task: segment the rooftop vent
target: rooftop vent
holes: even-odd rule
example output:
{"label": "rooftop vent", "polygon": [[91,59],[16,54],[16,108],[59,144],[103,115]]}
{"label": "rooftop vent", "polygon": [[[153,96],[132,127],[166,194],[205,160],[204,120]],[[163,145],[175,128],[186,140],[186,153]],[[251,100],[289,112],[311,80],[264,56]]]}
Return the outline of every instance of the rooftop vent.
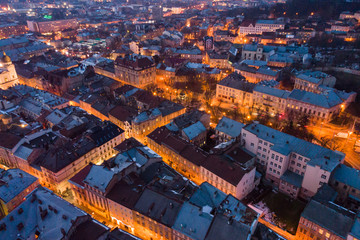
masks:
{"label": "rooftop vent", "polygon": [[23,223],[21,221],[17,226],[18,231],[21,231],[24,227]]}
{"label": "rooftop vent", "polygon": [[24,211],[21,207],[20,209],[19,207],[18,212],[19,215],[23,213]]}

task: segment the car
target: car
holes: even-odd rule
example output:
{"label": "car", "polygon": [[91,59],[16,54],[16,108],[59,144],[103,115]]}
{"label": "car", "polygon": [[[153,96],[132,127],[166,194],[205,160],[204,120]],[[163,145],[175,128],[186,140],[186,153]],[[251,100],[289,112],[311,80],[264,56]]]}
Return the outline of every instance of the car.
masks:
{"label": "car", "polygon": [[336,134],[335,137],[342,138],[348,138],[349,134],[349,133],[344,132],[340,132]]}

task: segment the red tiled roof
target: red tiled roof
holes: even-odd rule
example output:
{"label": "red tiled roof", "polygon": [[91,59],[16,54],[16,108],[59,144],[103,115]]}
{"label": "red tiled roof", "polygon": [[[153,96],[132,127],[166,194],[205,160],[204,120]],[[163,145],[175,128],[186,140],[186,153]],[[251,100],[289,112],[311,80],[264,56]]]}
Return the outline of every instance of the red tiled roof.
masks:
{"label": "red tiled roof", "polygon": [[88,165],[84,168],[70,179],[70,181],[71,181],[79,185],[84,186],[83,180],[85,179],[90,171],[92,165]]}

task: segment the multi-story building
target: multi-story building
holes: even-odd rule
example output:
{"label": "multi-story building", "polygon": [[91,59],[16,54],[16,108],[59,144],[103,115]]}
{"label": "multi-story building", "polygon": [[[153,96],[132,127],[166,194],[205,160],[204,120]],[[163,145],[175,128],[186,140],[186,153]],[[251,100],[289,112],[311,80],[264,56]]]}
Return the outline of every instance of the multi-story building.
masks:
{"label": "multi-story building", "polygon": [[240,25],[239,30],[239,35],[241,36],[245,36],[249,34],[261,34],[264,32],[274,32],[279,29],[284,29],[285,27],[285,23],[279,21],[273,20],[257,20],[254,24],[254,22],[245,21]]}
{"label": "multi-story building", "polygon": [[307,91],[310,92],[318,93],[323,91],[322,87],[329,87],[333,88],[334,87],[336,83],[336,79],[335,77],[320,71],[304,71],[299,73],[294,76],[294,79],[295,83],[294,88]]}
{"label": "multi-story building", "polygon": [[35,190],[13,211],[0,221],[0,239],[14,239],[18,238],[29,239],[52,239],[56,240],[65,239],[79,239],[83,238],[88,239],[94,239],[98,240],[105,239],[109,233],[110,229],[94,219],[83,211],[70,204],[70,203],[57,196],[52,192],[45,188],[40,187]]}
{"label": "multi-story building", "polygon": [[232,73],[220,81],[217,85],[216,92],[216,97],[227,102],[236,103],[242,106],[253,106],[253,90],[256,84],[246,81],[243,76],[237,73]]}
{"label": "multi-story building", "polygon": [[332,187],[337,191],[338,195],[336,200],[349,209],[354,211],[358,211],[360,204],[360,177],[359,170],[349,167],[345,165],[341,164],[334,171],[332,175],[329,183],[331,187]]}
{"label": "multi-story building", "polygon": [[274,116],[275,114],[285,115],[286,106],[287,102],[287,99],[290,93],[289,91],[279,89],[262,85],[258,84],[253,90],[253,97],[252,95],[254,106],[260,111],[266,112],[269,114]]}
{"label": "multi-story building", "polygon": [[25,197],[37,187],[38,187],[39,183],[37,178],[19,169],[10,169],[8,170],[0,170],[0,212],[1,216],[6,216],[14,209],[24,201]]}
{"label": "multi-story building", "polygon": [[19,84],[19,82],[16,70],[15,71],[15,67],[11,60],[9,56],[8,57],[4,51],[3,54],[3,55],[0,61],[0,89],[8,89],[8,88],[13,86]]}
{"label": "multi-story building", "polygon": [[339,205],[334,203],[337,193],[327,185],[324,185],[307,205],[301,215],[296,235],[296,239],[304,240],[317,239],[351,240],[359,239],[360,235],[358,230],[359,230],[360,217],[353,212]]}
{"label": "multi-story building", "polygon": [[7,38],[14,35],[20,35],[24,34],[28,32],[27,26],[25,25],[14,23],[9,23],[7,24],[1,24],[0,27],[0,39],[5,38]]}
{"label": "multi-story building", "polygon": [[234,69],[229,61],[229,55],[227,54],[220,54],[213,52],[206,52],[205,58],[204,61],[206,65],[207,63],[210,67],[215,68],[230,70]]}
{"label": "multi-story building", "polygon": [[284,116],[292,112],[298,113],[301,115],[306,115],[314,121],[323,121],[327,122],[330,121],[348,106],[351,102],[355,101],[356,93],[352,92],[348,93],[329,88],[320,93],[315,93],[297,89],[290,91],[283,90],[260,84],[253,89],[253,98],[254,106],[260,111],[268,113],[272,115],[278,114]]}
{"label": "multi-story building", "polygon": [[[232,194],[241,200],[244,197],[253,190],[255,178],[255,168],[250,165],[245,167],[241,163],[247,154],[234,154],[233,157],[229,157],[230,152],[222,154],[210,154],[202,150],[194,145],[187,142],[172,132],[165,126],[154,130],[148,137],[148,146],[163,157],[163,161],[188,178],[198,184],[206,181],[228,194]],[[237,153],[237,150],[232,150]]]}
{"label": "multi-story building", "polygon": [[162,82],[169,83],[174,80],[175,76],[175,74],[176,68],[166,66],[165,64],[161,63],[159,63],[156,68],[156,74],[157,82]]}
{"label": "multi-story building", "polygon": [[278,71],[274,71],[268,68],[264,67],[257,68],[248,66],[249,65],[241,64],[239,65],[238,65],[234,68],[235,72],[239,73],[240,74],[248,81],[253,83],[257,83],[263,81],[271,80],[275,80],[279,77],[279,73]]}
{"label": "multi-story building", "polygon": [[242,50],[241,56],[243,60],[254,60],[271,61],[271,56],[275,56],[279,53],[282,57],[283,56],[291,57],[292,61],[301,61],[304,55],[308,53],[308,47],[296,46],[275,46],[259,44],[244,44]]}
{"label": "multi-story building", "polygon": [[222,30],[218,30],[214,32],[214,40],[219,42],[220,41],[227,41],[233,43],[234,43],[235,39],[237,38],[237,34],[232,34],[231,32]]}
{"label": "multi-story building", "polygon": [[232,140],[240,140],[241,138],[241,130],[244,125],[245,127],[245,124],[239,122],[223,116],[217,125],[215,129],[215,133],[217,137],[218,137],[220,142],[224,142]]}
{"label": "multi-story building", "polygon": [[40,131],[24,137],[11,149],[9,162],[14,166],[39,178],[39,181],[42,185],[58,191],[64,191],[68,186],[67,180],[73,176],[84,167],[90,163],[98,164],[112,156],[115,152],[113,148],[125,139],[124,131],[113,124],[108,122],[100,123],[89,129],[83,128],[87,125],[83,118],[76,119],[76,115],[70,115],[63,120],[60,124],[56,125],[61,135],[49,130]]}
{"label": "multi-story building", "polygon": [[41,33],[45,33],[56,32],[62,31],[66,29],[77,29],[79,24],[77,20],[78,19],[68,19],[56,20],[48,21],[44,19],[40,20],[42,21],[27,21],[27,26],[28,24],[29,31]]}
{"label": "multi-story building", "polygon": [[146,135],[150,133],[158,127],[168,124],[173,119],[185,113],[186,109],[181,105],[153,95],[152,93],[138,89],[129,89],[128,86],[124,86],[116,92],[121,92],[121,96],[117,96],[127,105],[119,105],[110,110],[109,117],[110,121],[125,130],[126,137],[133,137],[143,142],[146,142]]}
{"label": "multi-story building", "polygon": [[[188,201],[184,203],[180,209],[173,226],[173,239],[179,240],[194,239],[216,240],[221,239],[232,239],[235,235],[245,239],[250,239],[257,226],[258,214],[253,210],[231,195],[227,195],[217,189],[213,186],[205,182],[206,183],[201,184]],[[189,219],[191,219],[191,223],[190,225]]]}
{"label": "multi-story building", "polygon": [[303,198],[308,198],[313,196],[322,185],[328,183],[331,174],[338,165],[344,161],[345,154],[337,151],[333,151],[320,146],[278,131],[255,122],[242,127],[242,144],[244,144],[244,148],[256,155],[258,164],[264,168],[266,172],[266,177],[283,192],[293,197],[301,196]]}
{"label": "multi-story building", "polygon": [[[3,132],[0,132],[0,164],[5,167],[1,167],[3,168],[8,167],[15,167],[14,163],[11,160],[11,151],[17,144],[21,139],[22,138],[18,136],[11,133],[5,132],[1,131]],[[2,123],[4,123],[4,119],[9,121],[10,123],[11,117],[9,116],[1,116]]]}
{"label": "multi-story building", "polygon": [[115,75],[118,79],[124,83],[132,85],[138,87],[142,88],[151,83],[155,83],[156,77],[156,68],[155,64],[151,58],[152,57],[137,55],[138,54],[134,54],[121,58],[118,57],[115,61]]}

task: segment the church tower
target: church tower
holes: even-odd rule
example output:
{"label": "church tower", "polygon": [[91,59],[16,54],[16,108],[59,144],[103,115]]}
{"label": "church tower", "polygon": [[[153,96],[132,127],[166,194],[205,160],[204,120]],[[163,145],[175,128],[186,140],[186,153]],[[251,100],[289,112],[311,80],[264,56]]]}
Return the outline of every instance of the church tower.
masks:
{"label": "church tower", "polygon": [[15,67],[13,63],[12,62],[10,57],[6,55],[7,54],[3,51],[2,55],[0,62],[0,89],[8,89],[8,88],[17,84],[19,84],[19,82]]}

